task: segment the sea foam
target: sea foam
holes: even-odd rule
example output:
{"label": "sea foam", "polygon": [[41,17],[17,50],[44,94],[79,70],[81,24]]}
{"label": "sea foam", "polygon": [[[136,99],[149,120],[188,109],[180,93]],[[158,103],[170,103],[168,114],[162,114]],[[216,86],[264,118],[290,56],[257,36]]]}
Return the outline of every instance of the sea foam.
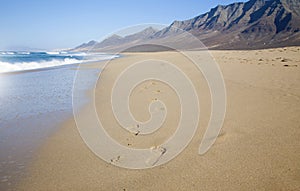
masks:
{"label": "sea foam", "polygon": [[68,58],[63,59],[65,60],[53,60],[49,61],[33,62],[21,62],[17,63],[1,62],[0,60],[0,73],[14,72],[17,71],[30,70],[46,68],[52,67],[65,65],[74,64],[81,62],[80,60]]}
{"label": "sea foam", "polygon": [[84,62],[100,61],[107,60],[119,57],[118,55],[113,55],[101,53],[96,53],[74,52],[69,52],[65,51],[57,52],[53,51],[45,52],[31,52],[21,51],[17,52],[9,51],[0,52],[0,73],[14,72],[18,71],[31,70],[46,68],[65,65],[76,64]]}

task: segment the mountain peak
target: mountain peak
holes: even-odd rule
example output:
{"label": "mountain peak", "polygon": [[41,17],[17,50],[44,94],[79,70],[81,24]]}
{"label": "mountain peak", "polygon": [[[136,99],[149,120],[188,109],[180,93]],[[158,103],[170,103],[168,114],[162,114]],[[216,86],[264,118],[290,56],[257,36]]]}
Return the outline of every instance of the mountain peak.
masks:
{"label": "mountain peak", "polygon": [[75,49],[88,50],[92,47],[98,43],[97,41],[93,40],[89,41],[88,43],[84,43],[76,47]]}
{"label": "mountain peak", "polygon": [[124,38],[116,34],[114,34],[112,35],[105,39],[120,39]]}
{"label": "mountain peak", "polygon": [[146,28],[140,32],[152,32],[153,33],[158,31],[151,26],[147,28]]}
{"label": "mountain peak", "polygon": [[91,46],[97,44],[98,42],[94,40],[92,40],[87,43],[86,44],[86,45],[90,45]]}
{"label": "mountain peak", "polygon": [[[143,37],[143,38],[148,37],[152,35],[158,31],[156,30],[152,27],[151,26],[147,28],[146,28],[141,31],[134,34],[133,35],[139,35]],[[131,36],[132,36],[132,35],[128,35]]]}
{"label": "mountain peak", "polygon": [[169,26],[157,31],[151,27],[146,28],[134,34],[123,37],[117,35],[113,35],[96,45],[96,50],[100,51],[107,50],[112,50],[118,48],[144,43],[154,43],[158,40],[162,40],[171,44],[182,43],[177,46],[192,47],[195,41],[191,42],[187,39],[182,40],[182,34],[185,30],[192,34],[204,43],[208,48],[212,47],[216,49],[251,49],[280,47],[285,46],[300,45],[300,0],[250,0],[247,2],[239,2],[226,5],[219,5],[211,9],[206,13],[197,16],[191,19],[180,21],[176,20]]}

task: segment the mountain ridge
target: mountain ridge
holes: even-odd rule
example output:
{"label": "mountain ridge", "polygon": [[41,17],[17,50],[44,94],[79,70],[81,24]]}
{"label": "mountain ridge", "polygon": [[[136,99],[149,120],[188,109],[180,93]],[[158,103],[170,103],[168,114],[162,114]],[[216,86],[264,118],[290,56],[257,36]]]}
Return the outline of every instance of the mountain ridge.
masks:
{"label": "mountain ridge", "polygon": [[[110,37],[100,42],[93,45],[95,51],[108,51],[115,50],[141,43],[151,43],[163,39],[173,45],[184,31],[188,32],[195,36],[209,48],[214,49],[251,49],[272,48],[276,47],[300,45],[300,0],[250,0],[247,2],[238,2],[227,5],[219,5],[211,9],[207,12],[199,15],[193,18],[182,21],[174,21],[168,26],[158,31],[148,28],[134,34],[123,37],[113,38]],[[189,46],[190,43],[188,39],[182,46],[191,49],[196,47]],[[84,46],[84,48],[79,46],[74,49],[81,51],[92,47]]]}

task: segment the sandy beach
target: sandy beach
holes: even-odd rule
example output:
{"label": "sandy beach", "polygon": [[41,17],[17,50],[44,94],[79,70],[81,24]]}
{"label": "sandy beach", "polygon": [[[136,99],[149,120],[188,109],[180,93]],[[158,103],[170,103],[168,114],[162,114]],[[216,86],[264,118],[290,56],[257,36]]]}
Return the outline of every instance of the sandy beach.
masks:
{"label": "sandy beach", "polygon": [[[159,99],[163,101],[168,109],[168,115],[161,129],[148,136],[136,136],[122,129],[114,117],[110,103],[111,89],[117,76],[127,67],[140,60],[155,59],[163,59],[169,61],[183,70],[193,83],[199,98],[201,113],[197,131],[191,142],[185,150],[174,159],[164,165],[149,169],[139,170],[131,170],[117,167],[107,163],[96,156],[86,145],[81,138],[73,118],[63,123],[61,127],[41,148],[31,166],[27,175],[18,185],[17,190],[161,190],[295,190],[300,190],[300,59],[300,47],[283,48],[245,51],[211,51],[213,58],[217,61],[224,76],[227,94],[227,104],[225,121],[221,132],[212,148],[204,155],[198,155],[198,149],[209,120],[211,103],[208,85],[203,76],[187,58],[175,52],[135,53],[126,53],[124,57],[112,60],[102,73],[95,90],[96,109],[99,117],[110,136],[125,146],[135,148],[149,148],[162,143],[175,132],[180,114],[180,105],[175,92],[166,84],[156,81],[147,81],[137,86],[133,91],[130,98],[130,109],[137,120],[145,121],[149,118],[148,107],[150,100]],[[189,52],[194,58],[205,61],[200,51]],[[103,63],[86,66],[96,68],[103,68]],[[88,119],[84,107],[81,114]],[[88,94],[94,93],[93,88]]]}

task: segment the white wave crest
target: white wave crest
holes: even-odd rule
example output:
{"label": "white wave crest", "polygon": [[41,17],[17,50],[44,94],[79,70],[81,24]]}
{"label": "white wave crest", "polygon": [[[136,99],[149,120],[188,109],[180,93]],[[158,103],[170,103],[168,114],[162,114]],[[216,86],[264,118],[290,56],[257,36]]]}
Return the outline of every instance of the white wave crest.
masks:
{"label": "white wave crest", "polygon": [[78,53],[74,53],[68,54],[71,56],[87,56],[89,54],[82,52],[76,52]]}
{"label": "white wave crest", "polygon": [[47,68],[52,67],[79,63],[80,61],[76,59],[65,58],[64,60],[54,60],[50,61],[34,62],[22,62],[16,63],[0,62],[0,73],[14,72],[17,71],[32,70],[36,69]]}
{"label": "white wave crest", "polygon": [[60,52],[48,51],[50,52],[46,52],[46,54],[51,55],[55,55],[60,54]]}
{"label": "white wave crest", "polygon": [[14,55],[16,53],[14,52],[1,52],[0,54],[5,55]]}
{"label": "white wave crest", "polygon": [[31,53],[29,52],[18,52],[18,54],[25,55],[29,55]]}

